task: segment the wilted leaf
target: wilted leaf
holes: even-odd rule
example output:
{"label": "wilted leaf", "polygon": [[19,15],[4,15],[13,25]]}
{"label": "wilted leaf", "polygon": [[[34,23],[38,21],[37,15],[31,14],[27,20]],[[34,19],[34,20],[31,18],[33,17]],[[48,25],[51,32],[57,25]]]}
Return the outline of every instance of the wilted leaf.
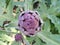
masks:
{"label": "wilted leaf", "polygon": [[0,39],[3,41],[10,41],[10,42],[14,40],[13,38],[5,34],[1,33],[0,35]]}
{"label": "wilted leaf", "polygon": [[1,41],[0,40],[0,45],[7,45],[7,44]]}

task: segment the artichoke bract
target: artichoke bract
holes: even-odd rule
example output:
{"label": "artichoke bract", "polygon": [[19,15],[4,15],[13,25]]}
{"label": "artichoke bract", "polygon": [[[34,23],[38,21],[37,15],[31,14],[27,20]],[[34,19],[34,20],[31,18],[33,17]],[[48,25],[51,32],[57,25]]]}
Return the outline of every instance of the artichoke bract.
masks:
{"label": "artichoke bract", "polygon": [[23,12],[19,15],[19,20],[18,24],[20,31],[21,31],[26,35],[31,36],[29,35],[34,35],[41,30],[42,22],[43,24],[42,20],[39,15],[41,15],[37,13],[39,12],[35,11],[25,11]]}

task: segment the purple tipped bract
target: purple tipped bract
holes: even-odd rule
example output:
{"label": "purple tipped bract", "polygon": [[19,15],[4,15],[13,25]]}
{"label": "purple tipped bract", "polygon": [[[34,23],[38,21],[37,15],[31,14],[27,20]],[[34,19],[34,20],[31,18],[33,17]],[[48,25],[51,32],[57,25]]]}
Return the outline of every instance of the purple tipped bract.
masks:
{"label": "purple tipped bract", "polygon": [[28,36],[32,35],[37,34],[35,33],[41,30],[42,21],[40,17],[39,16],[38,12],[34,11],[25,11],[23,12],[19,15],[19,20],[18,24],[19,28],[25,35],[30,35]]}

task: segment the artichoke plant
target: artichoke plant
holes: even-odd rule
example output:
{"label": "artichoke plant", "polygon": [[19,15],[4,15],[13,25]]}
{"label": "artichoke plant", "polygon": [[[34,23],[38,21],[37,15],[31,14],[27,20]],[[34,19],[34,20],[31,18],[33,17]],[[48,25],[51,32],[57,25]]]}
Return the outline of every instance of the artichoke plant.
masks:
{"label": "artichoke plant", "polygon": [[15,40],[18,41],[23,41],[23,37],[22,34],[18,33],[15,35]]}
{"label": "artichoke plant", "polygon": [[37,11],[25,11],[23,12],[19,15],[19,20],[18,24],[20,31],[22,31],[25,35],[29,36],[34,35],[41,30],[42,23],[43,23],[41,18],[39,17],[40,13],[39,15]]}

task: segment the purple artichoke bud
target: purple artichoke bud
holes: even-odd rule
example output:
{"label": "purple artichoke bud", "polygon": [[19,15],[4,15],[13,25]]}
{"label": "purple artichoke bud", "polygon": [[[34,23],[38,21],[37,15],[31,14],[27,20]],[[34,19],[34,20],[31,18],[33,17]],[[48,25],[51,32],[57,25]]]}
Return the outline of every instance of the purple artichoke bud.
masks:
{"label": "purple artichoke bud", "polygon": [[26,11],[22,12],[19,16],[19,20],[18,24],[19,28],[24,34],[29,36],[32,35],[37,34],[35,33],[41,30],[42,21],[40,17],[39,16],[38,12],[32,11]]}
{"label": "purple artichoke bud", "polygon": [[15,35],[15,40],[18,41],[22,41],[23,39],[23,38],[22,34],[18,33]]}

